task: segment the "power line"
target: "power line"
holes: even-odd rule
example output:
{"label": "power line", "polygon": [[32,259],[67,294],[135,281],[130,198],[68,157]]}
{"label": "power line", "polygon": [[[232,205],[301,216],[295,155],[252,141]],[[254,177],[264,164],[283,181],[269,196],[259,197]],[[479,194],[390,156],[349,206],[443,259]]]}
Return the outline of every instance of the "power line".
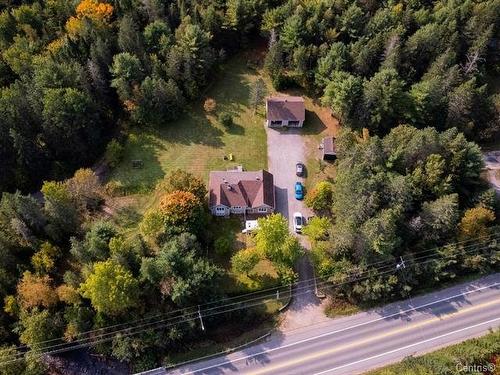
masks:
{"label": "power line", "polygon": [[[62,352],[69,351],[93,345],[104,342],[112,341],[117,335],[121,338],[135,335],[153,329],[166,328],[180,324],[200,319],[197,311],[189,317],[176,322],[169,322],[170,319],[165,319],[149,323],[142,325],[100,335],[96,337],[83,339],[72,342],[32,349],[26,352],[21,353],[17,353],[13,356],[18,358],[0,363],[0,366],[14,361],[19,360],[27,354],[32,353],[40,355],[55,354]],[[242,309],[246,309],[264,304],[276,298],[269,298],[248,305],[244,305],[220,311],[214,311],[208,314],[204,313],[204,317],[209,317],[224,314]],[[388,270],[377,275],[372,275],[357,279],[350,280],[342,283],[327,286],[327,288],[331,288],[363,280],[375,276],[381,276],[395,271]],[[309,293],[307,291],[293,295],[298,296]],[[59,347],[63,348],[47,351],[42,350],[58,348]],[[61,347],[65,345],[69,346],[68,348]],[[136,330],[140,330],[133,332],[126,332]],[[107,337],[112,335],[114,337]]]}
{"label": "power line", "polygon": [[[226,302],[230,300],[245,298],[246,299],[209,308],[202,310],[204,315],[213,310],[234,306],[240,304],[265,299],[274,299],[275,291],[294,286],[300,286],[295,288],[295,292],[307,289],[311,286],[305,283],[312,282],[315,278],[311,278],[283,286],[279,286],[262,291],[248,293],[244,295],[213,301],[200,305],[200,307],[209,306],[219,302]],[[148,322],[134,327],[130,325],[134,323],[138,323],[157,318],[166,316],[166,314],[158,314],[154,316],[134,321],[118,324],[80,333],[78,336],[88,335],[108,329],[120,327],[125,325],[129,326],[122,329],[97,335],[97,337],[108,335],[113,335],[128,330],[147,326],[157,324],[158,321]],[[159,322],[169,321],[185,317],[190,315],[194,316],[198,314],[196,307],[187,307],[187,308],[175,310],[168,313],[170,315],[177,313],[181,314],[190,310],[192,311],[184,315],[173,316],[167,319],[162,319]],[[355,275],[358,278],[365,274],[376,272],[380,272],[388,268],[390,270],[394,267],[394,263],[374,268],[368,269]],[[62,337],[36,343],[37,345],[42,344],[59,341],[65,339]],[[60,344],[38,348],[38,350],[48,349],[48,348],[70,344],[65,342]],[[483,247],[469,250],[461,253],[466,253],[477,250],[487,249],[488,245]],[[94,339],[96,337],[82,338],[72,342],[73,343],[81,341]],[[328,279],[316,284],[320,286],[331,283]],[[26,345],[16,347],[16,349],[28,348]],[[258,294],[258,296],[250,299],[245,297]],[[357,281],[356,279],[346,282],[348,283]],[[430,263],[428,262],[420,262],[423,264]],[[475,245],[469,245],[466,247],[471,247]],[[377,275],[371,275],[367,277],[372,277]],[[444,258],[447,258],[456,255],[452,255]],[[325,277],[319,279],[323,281]],[[346,284],[341,283],[336,286]],[[262,293],[270,291],[267,294]],[[465,243],[469,241],[461,241]],[[457,251],[464,249],[460,248]],[[428,251],[418,252],[423,253]],[[419,258],[415,258],[413,261]],[[301,295],[300,293],[295,295]],[[302,286],[298,285],[305,284]]]}
{"label": "power line", "polygon": [[[199,312],[195,312],[183,317],[178,317],[170,318],[148,323],[141,325],[103,334],[96,337],[85,338],[74,342],[36,348],[24,353],[17,353],[18,358],[13,360],[18,360],[28,353],[37,353],[40,355],[61,353],[59,352],[74,350],[82,347],[94,345],[101,342],[112,341],[116,336],[125,337],[138,334],[151,329],[157,329],[164,328],[199,319]],[[224,305],[212,308],[204,312],[204,316],[207,317],[223,314],[241,309],[248,308],[264,304],[276,298],[268,298],[259,302],[248,305],[241,305],[231,309],[227,309],[228,305]],[[335,288],[347,284],[360,281],[374,277],[379,277],[389,273],[393,273],[395,269],[389,269],[378,273],[374,275],[370,275],[349,280],[345,282],[325,286],[325,288]],[[432,259],[425,262],[414,262],[413,265],[428,263],[435,260]],[[220,309],[225,308],[221,311],[214,311],[208,314],[207,311]],[[185,318],[175,322],[170,322],[176,318]],[[308,293],[307,291],[294,295],[299,296]],[[244,301],[231,304],[236,305],[249,301]],[[58,348],[60,349],[45,351],[43,350]],[[323,282],[322,284],[332,284],[328,282]],[[303,290],[309,286],[301,287]],[[0,363],[5,364],[11,361]],[[106,337],[112,335],[114,337]],[[371,272],[375,271],[372,268]],[[480,250],[484,248],[475,249]],[[473,251],[472,248],[469,252]]]}

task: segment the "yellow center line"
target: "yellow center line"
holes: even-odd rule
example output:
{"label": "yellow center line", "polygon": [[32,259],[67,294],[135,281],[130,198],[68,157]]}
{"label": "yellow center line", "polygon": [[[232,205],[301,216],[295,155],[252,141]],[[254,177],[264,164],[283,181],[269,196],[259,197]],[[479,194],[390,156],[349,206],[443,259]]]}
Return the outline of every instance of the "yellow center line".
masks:
{"label": "yellow center line", "polygon": [[340,351],[367,344],[391,336],[416,329],[436,322],[446,320],[457,316],[458,315],[467,313],[500,303],[500,298],[477,305],[459,310],[445,315],[441,317],[436,317],[400,328],[374,336],[361,340],[347,344],[324,350],[298,358],[279,364],[268,366],[257,371],[250,372],[253,375],[258,375],[271,372],[276,373],[276,371],[284,368],[300,364],[304,362],[320,358],[324,356],[330,355]]}

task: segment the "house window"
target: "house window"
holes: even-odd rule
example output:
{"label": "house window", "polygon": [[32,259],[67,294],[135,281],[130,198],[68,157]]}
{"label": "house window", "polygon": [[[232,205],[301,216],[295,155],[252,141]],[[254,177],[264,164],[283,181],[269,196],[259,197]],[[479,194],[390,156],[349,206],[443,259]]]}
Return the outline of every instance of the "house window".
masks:
{"label": "house window", "polygon": [[232,206],[232,209],[238,210],[242,208],[241,206]]}
{"label": "house window", "polygon": [[260,207],[259,209],[258,207],[258,212],[264,213],[262,212],[267,212],[267,208],[265,207]]}
{"label": "house window", "polygon": [[288,126],[294,127],[299,126],[300,122],[298,121],[289,121],[288,124]]}
{"label": "house window", "polygon": [[282,121],[280,120],[273,120],[275,121],[271,121],[271,125],[282,125]]}
{"label": "house window", "polygon": [[225,208],[223,207],[218,207],[217,206],[216,211],[221,212],[225,211]]}

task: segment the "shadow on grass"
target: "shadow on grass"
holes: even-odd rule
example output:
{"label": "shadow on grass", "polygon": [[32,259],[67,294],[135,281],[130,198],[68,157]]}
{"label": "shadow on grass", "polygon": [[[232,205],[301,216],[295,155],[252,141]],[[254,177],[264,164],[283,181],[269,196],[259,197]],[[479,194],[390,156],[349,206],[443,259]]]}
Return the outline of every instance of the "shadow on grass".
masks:
{"label": "shadow on grass", "polygon": [[324,131],[327,127],[314,111],[306,110],[304,125],[302,129],[302,134],[311,135],[315,135],[319,134]]}
{"label": "shadow on grass", "polygon": [[234,123],[226,129],[227,133],[234,135],[244,135],[245,133],[245,128],[238,124]]}
{"label": "shadow on grass", "polygon": [[114,219],[118,226],[125,228],[133,228],[142,220],[142,216],[134,207],[130,207],[126,206],[128,207],[123,207],[118,210],[117,211]]}
{"label": "shadow on grass", "polygon": [[224,143],[221,138],[224,134],[222,130],[213,126],[202,112],[198,109],[191,109],[191,111],[183,114],[181,119],[177,120],[174,124],[169,124],[153,132],[161,138],[173,143],[178,143],[186,145],[197,144],[204,145],[216,148],[220,148],[224,146]]}
{"label": "shadow on grass", "polygon": [[[165,149],[164,145],[153,134],[147,133],[142,133],[138,134],[132,133],[130,135],[125,148],[125,154],[123,160],[118,168],[111,174],[111,179],[122,185],[125,193],[142,193],[151,190],[159,180],[163,178],[165,173],[156,154]],[[141,166],[134,168],[134,161],[141,161]]]}

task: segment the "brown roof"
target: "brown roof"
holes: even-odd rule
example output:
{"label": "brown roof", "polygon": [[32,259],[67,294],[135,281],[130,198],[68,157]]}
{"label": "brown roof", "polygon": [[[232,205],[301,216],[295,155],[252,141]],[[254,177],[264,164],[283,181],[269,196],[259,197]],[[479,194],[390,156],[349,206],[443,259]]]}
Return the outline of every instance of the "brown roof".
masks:
{"label": "brown roof", "polygon": [[273,175],[263,169],[259,171],[246,171],[242,172],[238,171],[211,171],[209,177],[209,206],[211,207],[219,205],[249,207],[258,207],[263,205],[267,205],[274,208],[274,188]]}
{"label": "brown roof", "polygon": [[333,137],[325,137],[322,142],[323,144],[323,153],[326,154],[336,155],[336,149],[335,138]]}
{"label": "brown roof", "polygon": [[300,121],[305,121],[305,109],[304,100],[302,97],[294,96],[281,96],[279,97],[271,97],[267,98],[267,119],[273,121],[277,120]]}

